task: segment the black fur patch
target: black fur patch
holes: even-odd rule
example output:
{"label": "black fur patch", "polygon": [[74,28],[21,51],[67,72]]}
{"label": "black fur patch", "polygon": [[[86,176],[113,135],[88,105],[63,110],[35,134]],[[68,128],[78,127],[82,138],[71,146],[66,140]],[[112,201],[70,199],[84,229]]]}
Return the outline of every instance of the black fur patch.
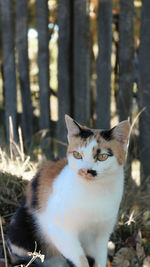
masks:
{"label": "black fur patch", "polygon": [[113,153],[111,149],[107,149],[108,153],[109,156],[113,156]]}
{"label": "black fur patch", "polygon": [[[95,262],[94,259],[88,256],[87,255],[88,262],[90,267],[94,267],[93,266]],[[72,262],[67,259],[67,264],[68,262],[69,267],[74,267],[76,266],[72,263],[70,263]]]}
{"label": "black fur patch", "polygon": [[90,136],[94,135],[94,134],[91,130],[87,129],[88,130],[81,129],[80,133],[79,134],[80,137],[85,139],[89,137]]}
{"label": "black fur patch", "polygon": [[95,262],[93,258],[89,256],[87,256],[87,257],[89,264],[90,267],[94,267],[93,266]]}
{"label": "black fur patch", "polygon": [[33,252],[35,248],[35,241],[37,244],[37,251],[41,250],[37,235],[36,234],[36,224],[34,219],[32,215],[28,213],[28,211],[26,207],[25,206],[21,206],[20,209],[19,207],[13,217],[9,226],[8,233],[8,237],[12,244],[17,245],[15,246],[21,247],[25,249],[30,252]]}
{"label": "black fur patch", "polygon": [[39,180],[40,174],[40,170],[33,179],[31,186],[32,186],[32,195],[31,206],[34,208],[38,207],[38,200],[37,196],[38,194],[37,193]]}
{"label": "black fur patch", "polygon": [[109,130],[104,130],[100,132],[100,135],[107,141],[109,141],[113,139],[113,132],[114,128],[113,128]]}
{"label": "black fur patch", "polygon": [[80,138],[86,139],[90,136],[94,135],[94,133],[89,129],[82,129],[76,121],[73,122],[76,124],[80,131],[78,135],[75,135],[80,137],[82,137]]}
{"label": "black fur patch", "polygon": [[87,172],[91,174],[93,175],[91,176],[96,176],[97,174],[98,173],[94,170],[89,169]]}
{"label": "black fur patch", "polygon": [[89,129],[85,129],[81,128],[79,124],[75,121],[74,122],[78,127],[80,131],[78,135],[76,135],[84,139],[89,138],[87,137],[91,136],[95,134]]}

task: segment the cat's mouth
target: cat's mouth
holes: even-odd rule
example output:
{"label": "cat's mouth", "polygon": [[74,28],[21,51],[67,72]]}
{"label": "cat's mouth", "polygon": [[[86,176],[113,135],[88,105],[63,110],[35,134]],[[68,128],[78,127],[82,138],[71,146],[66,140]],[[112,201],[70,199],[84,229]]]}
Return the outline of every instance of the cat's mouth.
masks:
{"label": "cat's mouth", "polygon": [[97,174],[96,170],[88,169],[81,169],[83,168],[79,169],[78,174],[84,178],[88,180],[93,180],[96,175],[97,177]]}

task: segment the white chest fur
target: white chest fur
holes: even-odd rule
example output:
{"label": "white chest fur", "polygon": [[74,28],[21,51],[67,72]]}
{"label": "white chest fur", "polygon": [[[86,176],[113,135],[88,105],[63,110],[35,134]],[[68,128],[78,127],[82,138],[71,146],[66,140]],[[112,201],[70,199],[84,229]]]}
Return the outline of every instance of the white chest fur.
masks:
{"label": "white chest fur", "polygon": [[123,189],[123,171],[121,167],[120,172],[117,176],[106,180],[92,181],[88,182],[78,177],[75,177],[74,174],[68,165],[67,165],[56,180],[53,186],[53,192],[48,201],[45,211],[41,214],[37,214],[41,230],[46,234],[51,224],[66,231],[73,231],[79,233],[95,225],[99,225],[99,226],[110,223],[112,229],[112,223],[114,224],[118,211],[122,195]]}

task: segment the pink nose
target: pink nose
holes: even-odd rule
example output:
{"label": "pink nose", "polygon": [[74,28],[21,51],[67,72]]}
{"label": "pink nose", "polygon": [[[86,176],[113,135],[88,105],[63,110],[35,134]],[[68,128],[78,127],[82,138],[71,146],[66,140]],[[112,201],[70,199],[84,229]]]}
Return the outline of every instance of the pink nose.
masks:
{"label": "pink nose", "polygon": [[93,175],[91,176],[93,177],[97,175],[97,172],[94,170],[90,169],[80,169],[78,173],[83,176]]}
{"label": "pink nose", "polygon": [[86,175],[88,174],[88,169],[82,169],[82,173]]}

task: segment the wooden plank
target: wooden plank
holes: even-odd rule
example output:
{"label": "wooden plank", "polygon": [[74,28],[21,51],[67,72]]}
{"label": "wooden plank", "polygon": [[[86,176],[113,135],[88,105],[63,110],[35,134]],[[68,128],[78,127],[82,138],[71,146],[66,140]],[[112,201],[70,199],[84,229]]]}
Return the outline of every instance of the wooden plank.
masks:
{"label": "wooden plank", "polygon": [[37,18],[38,39],[38,57],[39,77],[40,97],[40,129],[49,129],[50,121],[50,95],[49,78],[50,80],[49,73],[49,47],[48,49],[49,42],[48,21],[48,1],[46,0],[40,1],[42,0],[37,0],[36,4]]}
{"label": "wooden plank", "polygon": [[49,81],[50,79],[49,70],[49,42],[48,21],[48,0],[37,0],[36,3],[37,28],[38,32],[38,59],[39,75],[38,73],[39,80],[40,94],[39,92],[40,100],[40,115],[39,124],[40,130],[44,131],[43,132],[42,139],[41,138],[42,144],[43,152],[45,152],[49,157],[52,152],[50,148],[51,148],[51,141],[48,137],[50,136],[50,93]]}
{"label": "wooden plank", "polygon": [[139,108],[140,112],[144,107],[145,109],[140,116],[139,123],[140,136],[139,139],[139,154],[141,162],[141,173],[142,189],[143,187],[148,185],[143,183],[146,182],[146,178],[148,178],[150,174],[150,165],[149,161],[150,157],[150,76],[149,72],[150,68],[150,37],[149,39],[150,33],[150,18],[149,14],[150,6],[150,1],[148,0],[144,0],[142,3],[142,7],[141,28],[140,37],[139,60],[139,97],[138,95],[139,103]]}
{"label": "wooden plank", "polygon": [[14,24],[12,10],[13,10],[12,5],[12,1],[10,0],[1,0],[0,5],[1,3],[1,9],[2,31],[2,46],[3,68],[4,89],[5,103],[5,122],[6,132],[7,144],[9,144],[9,137],[10,139],[9,130],[10,132],[9,123],[9,119],[10,115],[12,117],[13,131],[13,137],[16,142],[17,140],[17,129],[16,124],[17,110],[16,89],[16,71],[15,60],[14,39]]}
{"label": "wooden plank", "polygon": [[16,0],[16,40],[18,56],[18,66],[20,85],[22,100],[23,111],[22,118],[22,123],[23,133],[25,144],[27,147],[31,142],[32,134],[33,130],[32,129],[32,121],[33,115],[31,97],[30,87],[29,74],[29,70],[28,49],[28,42],[27,38],[28,22],[28,1],[26,0]]}
{"label": "wooden plank", "polygon": [[112,36],[112,0],[99,0],[98,13],[98,46],[99,50],[97,62],[97,93],[96,114],[97,114],[96,125],[97,128],[109,128],[110,126],[110,107],[111,85],[111,58]]}
{"label": "wooden plank", "polygon": [[132,0],[120,0],[120,6],[119,27],[119,94],[118,101],[119,117],[120,121],[127,119],[131,114],[132,102],[133,80],[133,68],[134,46],[134,1]]}
{"label": "wooden plank", "polygon": [[75,1],[74,2],[74,40],[73,47],[74,49],[73,68],[74,75],[73,80],[74,105],[74,117],[79,123],[89,125],[90,115],[90,31],[89,8],[89,0],[77,0]]}
{"label": "wooden plank", "polygon": [[[73,77],[72,68],[72,34],[73,36],[72,27],[72,19],[73,21],[72,12],[72,6],[73,6],[70,0],[59,0],[58,3],[58,20],[59,30],[58,49],[59,53],[58,54],[58,90],[59,112],[59,120],[57,126],[57,137],[58,141],[67,143],[67,133],[64,116],[66,114],[71,115],[71,106],[72,84]],[[66,152],[66,148],[62,143],[58,143],[58,153],[59,157],[64,156]]]}

